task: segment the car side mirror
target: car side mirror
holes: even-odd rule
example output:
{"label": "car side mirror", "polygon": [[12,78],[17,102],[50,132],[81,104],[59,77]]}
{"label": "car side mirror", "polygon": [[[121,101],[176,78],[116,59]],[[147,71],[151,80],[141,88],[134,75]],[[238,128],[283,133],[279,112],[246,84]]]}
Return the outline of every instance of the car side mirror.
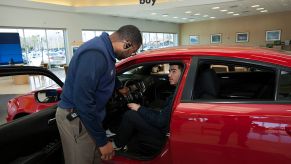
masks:
{"label": "car side mirror", "polygon": [[44,90],[40,90],[35,92],[35,99],[38,101],[36,102],[43,103],[54,103],[59,101],[60,99],[60,93],[55,89],[48,89]]}

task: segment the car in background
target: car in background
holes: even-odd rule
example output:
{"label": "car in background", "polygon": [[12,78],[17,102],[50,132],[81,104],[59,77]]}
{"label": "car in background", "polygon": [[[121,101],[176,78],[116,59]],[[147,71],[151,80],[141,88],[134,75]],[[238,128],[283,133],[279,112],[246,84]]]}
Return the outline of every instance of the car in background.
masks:
{"label": "car in background", "polygon": [[18,96],[11,99],[7,102],[7,115],[6,119],[8,123],[9,122],[22,117],[39,111],[56,105],[58,101],[49,101],[47,100],[46,102],[38,100],[38,94],[40,94],[42,90],[43,91],[50,90],[50,89],[54,90],[56,88],[58,95],[58,100],[60,99],[59,96],[61,94],[62,90],[60,87],[61,86],[54,85],[41,90],[36,90],[23,95]]}
{"label": "car in background", "polygon": [[65,54],[60,53],[56,52],[49,52],[48,54],[44,55],[43,60],[44,63],[50,63],[50,65],[57,66],[61,65],[65,65],[66,63],[66,58]]}
{"label": "car in background", "polygon": [[[115,91],[106,107],[107,113],[103,126],[114,132],[118,127],[123,113],[127,110],[126,106],[128,102],[134,102],[157,109],[166,99],[169,95],[173,95],[172,110],[169,131],[164,139],[164,145],[160,147],[149,144],[139,143],[140,149],[132,149],[131,144],[127,146],[127,151],[117,151],[113,159],[109,161],[102,161],[102,163],[128,163],[132,164],[143,163],[164,164],[173,163],[186,164],[190,163],[243,164],[263,163],[268,164],[278,163],[283,164],[290,164],[291,157],[291,56],[286,53],[263,48],[204,46],[188,46],[184,47],[164,48],[159,50],[147,51],[121,61],[116,66],[117,76],[123,85],[130,88],[130,95],[126,97]],[[32,161],[36,163],[63,163],[61,144],[55,120],[56,106],[34,113],[0,126],[0,144],[1,162],[10,163]],[[40,68],[25,67],[21,68],[9,67],[0,67],[0,76],[29,73],[31,74],[42,73],[54,78],[48,71]],[[169,85],[167,76],[169,64],[183,64],[183,70],[178,85],[174,88]],[[36,99],[44,103],[57,101],[57,90],[42,90]],[[46,100],[50,95],[54,97],[48,101]]]}

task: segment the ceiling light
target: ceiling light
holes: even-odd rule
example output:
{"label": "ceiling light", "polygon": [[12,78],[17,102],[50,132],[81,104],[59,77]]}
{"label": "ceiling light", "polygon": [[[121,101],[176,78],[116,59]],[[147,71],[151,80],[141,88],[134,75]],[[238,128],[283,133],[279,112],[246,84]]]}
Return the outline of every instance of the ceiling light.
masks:
{"label": "ceiling light", "polygon": [[264,10],[264,8],[258,8],[255,10]]}
{"label": "ceiling light", "polygon": [[261,5],[254,5],[250,7],[256,8],[254,7],[259,7]]}
{"label": "ceiling light", "polygon": [[237,13],[232,15],[236,16],[241,15]]}
{"label": "ceiling light", "polygon": [[199,16],[200,14],[201,13],[197,13],[193,15]]}
{"label": "ceiling light", "polygon": [[151,13],[151,15],[157,15],[157,13]]}
{"label": "ceiling light", "polygon": [[217,18],[215,17],[209,17],[212,19]]}
{"label": "ceiling light", "polygon": [[259,11],[262,12],[268,12],[268,10],[261,10],[263,11]]}
{"label": "ceiling light", "polygon": [[165,17],[168,17],[168,14],[164,14],[161,16]]}
{"label": "ceiling light", "polygon": [[188,14],[192,13],[192,11],[187,11],[184,13]]}
{"label": "ceiling light", "polygon": [[229,12],[226,14],[233,14],[235,12]]}
{"label": "ceiling light", "polygon": [[189,19],[187,18],[181,18],[184,20]]}
{"label": "ceiling light", "polygon": [[172,18],[176,19],[178,18],[180,18],[176,16]]}
{"label": "ceiling light", "polygon": [[219,10],[222,12],[226,12],[228,10]]}
{"label": "ceiling light", "polygon": [[212,7],[212,9],[219,9],[221,7],[216,6],[218,7]]}
{"label": "ceiling light", "polygon": [[203,15],[203,17],[208,17],[208,15]]}

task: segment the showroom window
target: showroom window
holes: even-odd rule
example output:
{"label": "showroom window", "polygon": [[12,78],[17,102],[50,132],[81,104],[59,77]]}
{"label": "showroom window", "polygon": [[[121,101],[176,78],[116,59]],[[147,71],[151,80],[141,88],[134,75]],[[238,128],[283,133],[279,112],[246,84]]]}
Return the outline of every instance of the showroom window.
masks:
{"label": "showroom window", "polygon": [[101,31],[87,30],[82,30],[82,41],[85,42],[95,37],[95,36],[99,36],[103,33],[101,32],[106,32],[110,35],[115,31]]}
{"label": "showroom window", "polygon": [[177,34],[165,33],[152,33],[144,32],[142,33],[143,37],[143,44],[142,48],[144,51],[147,50],[155,49],[160,48],[176,46],[178,45],[178,38]]}
{"label": "showroom window", "polygon": [[[142,32],[143,42],[143,44],[139,51],[143,50],[143,51],[160,48],[176,46],[178,45],[178,36],[177,34],[169,33],[156,33]],[[95,37],[96,36],[100,36],[103,31],[85,30],[83,30],[82,33],[82,38],[83,42],[85,42]],[[107,32],[109,35],[113,33],[113,31],[104,31]]]}
{"label": "showroom window", "polygon": [[8,33],[9,32],[14,32],[19,33],[20,37],[21,44],[22,50],[22,55],[24,64],[35,66],[40,66],[43,64],[47,64],[49,68],[56,66],[60,66],[66,64],[66,54],[64,34],[64,29],[46,29],[14,28],[0,28],[0,32]]}
{"label": "showroom window", "polygon": [[290,100],[291,98],[291,72],[283,71],[281,71],[279,84],[278,93],[278,99],[281,100]]}

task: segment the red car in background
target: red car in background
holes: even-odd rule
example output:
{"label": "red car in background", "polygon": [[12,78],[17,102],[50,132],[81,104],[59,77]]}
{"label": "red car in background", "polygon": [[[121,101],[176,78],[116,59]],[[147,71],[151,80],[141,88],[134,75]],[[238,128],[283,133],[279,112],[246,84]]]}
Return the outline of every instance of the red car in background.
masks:
{"label": "red car in background", "polygon": [[[9,100],[7,104],[7,116],[6,118],[7,122],[14,120],[32,113],[34,113],[44,109],[46,109],[55,105],[59,102],[57,101],[49,102],[43,103],[45,102],[39,102],[39,101],[36,96],[37,96],[38,91],[33,91],[26,94],[22,95],[19,96]],[[62,89],[60,88],[58,88],[58,93],[61,94]],[[55,87],[57,86],[52,86],[47,88],[46,89],[56,88]]]}
{"label": "red car in background", "polygon": [[[128,102],[136,102],[155,109],[161,105],[171,93],[173,95],[172,110],[169,131],[164,140],[164,146],[155,148],[154,145],[139,143],[145,151],[132,150],[129,144],[127,151],[117,151],[115,157],[109,161],[102,161],[102,163],[131,164],[143,163],[162,164],[186,164],[190,163],[201,164],[209,163],[222,164],[252,164],[257,163],[272,164],[276,163],[289,164],[291,159],[291,54],[262,48],[206,46],[202,47],[190,46],[147,51],[129,58],[117,63],[116,68],[117,76],[124,86],[130,87],[130,94],[127,98],[115,92],[107,106],[107,115],[103,126],[109,129],[113,132],[117,129]],[[8,163],[30,160],[40,163],[63,163],[61,144],[54,118],[56,107],[48,108],[0,126],[0,145],[1,161]],[[180,63],[184,65],[181,77],[175,89],[168,84],[167,75],[170,63]],[[42,103],[51,102],[46,99],[52,95],[54,101],[58,100],[57,90],[45,90],[40,92],[37,97]],[[25,70],[15,68],[14,72],[10,68],[0,67],[0,77],[12,73],[24,73],[33,68],[29,67]],[[32,73],[42,72],[46,71],[35,69]]]}

